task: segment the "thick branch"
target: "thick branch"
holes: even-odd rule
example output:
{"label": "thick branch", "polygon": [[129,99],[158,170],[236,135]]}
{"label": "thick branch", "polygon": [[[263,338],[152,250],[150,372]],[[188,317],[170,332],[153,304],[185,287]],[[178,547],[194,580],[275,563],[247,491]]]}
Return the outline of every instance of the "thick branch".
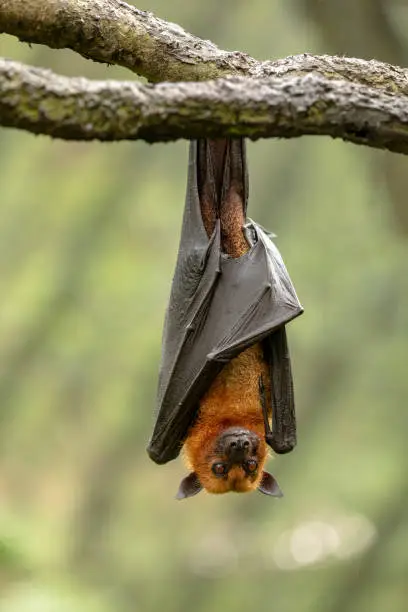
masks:
{"label": "thick branch", "polygon": [[304,134],[325,134],[362,144],[407,153],[406,96],[408,92],[408,71],[378,62],[337,57],[301,55],[274,62],[259,62],[242,53],[221,51],[213,44],[190,35],[177,25],[168,23],[118,0],[3,0],[0,7],[0,30],[17,36],[22,40],[41,43],[56,48],[69,48],[97,61],[120,64],[153,81],[182,79],[199,81],[230,74],[255,77],[250,86],[239,79],[201,84],[169,84],[151,88],[129,83],[93,83],[78,79],[65,79],[44,71],[27,68],[13,62],[2,62],[0,73],[0,124],[68,139],[86,139],[115,140],[127,138],[154,141],[196,137],[241,135],[255,138],[275,136],[292,137]]}
{"label": "thick branch", "polygon": [[240,52],[227,52],[220,50],[211,42],[202,40],[184,31],[180,26],[167,22],[127,4],[120,0],[6,0],[1,0],[0,11],[0,32],[11,34],[26,42],[44,44],[53,48],[69,48],[87,58],[102,62],[121,65],[153,81],[201,81],[233,74],[261,77],[280,76],[287,74],[301,75],[315,71],[326,78],[343,79],[398,93],[408,93],[408,71],[378,62],[337,57],[301,55],[273,62],[260,62]]}
{"label": "thick branch", "polygon": [[359,84],[331,80],[316,74],[301,76],[286,75],[281,78],[253,79],[248,87],[248,78],[234,77],[201,83],[164,83],[156,85],[144,85],[134,82],[96,81],[58,76],[47,70],[27,67],[17,62],[0,60],[0,116],[2,125],[19,128],[60,138],[84,140],[96,139],[103,140],[142,139],[151,142],[200,137],[246,136],[253,139],[272,136],[293,137],[308,134],[323,134],[353,142],[398,152],[408,153],[408,104],[405,96],[392,94]]}

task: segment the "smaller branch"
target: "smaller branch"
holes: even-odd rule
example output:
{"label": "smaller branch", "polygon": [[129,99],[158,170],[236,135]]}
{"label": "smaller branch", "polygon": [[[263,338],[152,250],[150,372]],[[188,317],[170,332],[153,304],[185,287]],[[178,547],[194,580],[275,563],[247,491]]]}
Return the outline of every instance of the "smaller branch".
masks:
{"label": "smaller branch", "polygon": [[349,57],[324,55],[318,56],[305,53],[300,55],[290,56],[274,61],[259,62],[256,69],[251,70],[251,77],[281,76],[290,74],[299,76],[313,72],[319,74],[327,79],[340,79],[378,89],[382,89],[393,94],[408,94],[408,70],[403,68],[375,60],[367,60]]}
{"label": "smaller branch", "polygon": [[0,33],[7,33],[18,37],[21,41],[48,45],[52,48],[68,48],[94,61],[123,66],[152,81],[205,80],[236,72],[243,74],[256,61],[242,53],[221,51],[212,43],[191,35],[176,24],[164,21],[121,0],[0,0]]}
{"label": "smaller branch", "polygon": [[244,136],[253,139],[268,137],[296,137],[309,134],[337,137],[351,142],[408,154],[408,101],[406,95],[395,95],[359,84],[329,79],[314,74],[253,79],[234,77],[205,82],[163,83],[156,85],[144,85],[134,82],[96,81],[58,76],[47,70],[33,68],[8,60],[0,60],[0,124],[65,139],[86,140],[96,139],[105,141],[141,139],[150,142],[174,140],[181,138]]}

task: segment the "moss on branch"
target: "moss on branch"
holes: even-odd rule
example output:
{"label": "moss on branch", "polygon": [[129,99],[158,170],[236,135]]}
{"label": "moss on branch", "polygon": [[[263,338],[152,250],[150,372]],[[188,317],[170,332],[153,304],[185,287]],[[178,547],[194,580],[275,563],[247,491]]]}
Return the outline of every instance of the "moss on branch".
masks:
{"label": "moss on branch", "polygon": [[200,83],[163,83],[155,85],[145,85],[135,82],[97,81],[59,76],[47,70],[33,68],[8,60],[0,60],[0,115],[2,124],[60,138],[84,140],[98,139],[106,141],[128,139],[141,139],[152,142],[199,137],[244,136],[254,139],[265,137],[296,137],[307,134],[325,134],[352,142],[404,153],[408,153],[408,107],[405,97],[357,84],[333,80],[314,74],[253,79],[249,89],[246,77],[233,77]]}

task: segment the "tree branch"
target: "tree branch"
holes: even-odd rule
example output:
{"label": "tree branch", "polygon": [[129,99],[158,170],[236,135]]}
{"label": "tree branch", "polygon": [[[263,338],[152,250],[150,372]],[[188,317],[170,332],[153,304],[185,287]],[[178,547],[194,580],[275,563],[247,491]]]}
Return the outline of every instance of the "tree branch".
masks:
{"label": "tree branch", "polygon": [[8,60],[0,60],[0,114],[2,126],[14,127],[65,139],[90,140],[142,139],[151,142],[200,137],[246,136],[253,139],[275,136],[288,138],[309,134],[322,134],[397,152],[408,153],[408,106],[406,96],[393,94],[356,83],[332,80],[315,74],[252,79],[250,88],[246,77],[232,77],[204,83],[163,83],[155,85],[143,85],[135,82],[97,81],[59,76],[47,70],[27,67],[22,64]]}
{"label": "tree branch", "polygon": [[282,60],[260,62],[242,52],[225,52],[209,41],[205,41],[186,32],[178,25],[167,22],[127,4],[120,0],[16,0],[1,0],[0,13],[0,32],[16,36],[22,41],[43,44],[53,48],[70,48],[86,58],[105,63],[121,65],[153,82],[164,81],[202,81],[234,74],[259,78],[292,74],[298,76],[316,71],[326,78],[342,79],[378,88],[384,88],[393,93],[408,93],[408,71],[379,62],[337,57],[304,55],[292,56]]}
{"label": "tree branch", "polygon": [[[294,137],[306,134],[321,134],[392,151],[408,153],[408,71],[379,62],[337,57],[300,55],[273,62],[259,62],[243,53],[222,51],[210,42],[194,37],[175,24],[167,23],[120,0],[15,0],[2,0],[0,11],[0,32],[16,35],[22,40],[60,48],[69,48],[96,61],[120,64],[153,81],[181,79],[203,81],[207,83],[180,83],[145,86],[136,83],[98,82],[65,78],[44,70],[31,68],[9,61],[0,62],[0,124],[67,139],[90,140],[144,139],[150,142],[198,137],[246,136],[253,139],[264,137]],[[208,79],[232,74],[241,75],[218,81]],[[244,76],[252,78],[250,86]]]}
{"label": "tree branch", "polygon": [[229,53],[221,51],[211,42],[201,40],[186,32],[178,25],[164,21],[147,12],[142,11],[119,0],[2,0],[0,8],[0,32],[13,35],[26,42],[44,44],[52,48],[70,48],[86,58],[101,62],[120,65],[153,81],[206,80],[233,73],[248,73],[255,60],[239,52]]}

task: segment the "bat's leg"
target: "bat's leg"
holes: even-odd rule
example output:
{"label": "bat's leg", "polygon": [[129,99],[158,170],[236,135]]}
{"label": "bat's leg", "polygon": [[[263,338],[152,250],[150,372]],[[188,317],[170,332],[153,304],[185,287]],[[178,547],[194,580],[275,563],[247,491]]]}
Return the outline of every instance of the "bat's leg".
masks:
{"label": "bat's leg", "polygon": [[242,138],[236,139],[220,139],[216,140],[202,139],[198,141],[197,162],[197,176],[200,205],[202,218],[208,237],[212,236],[217,218],[220,220],[221,230],[221,242],[223,252],[233,257],[239,257],[249,249],[243,229],[246,217],[247,183],[247,173],[245,157],[245,144]]}
{"label": "bat's leg", "polygon": [[[278,454],[284,454],[292,451],[296,444],[296,420],[294,406],[294,397],[290,358],[287,344],[285,327],[282,327],[271,335],[269,339],[269,352],[271,387],[272,417],[272,431],[271,433],[268,421],[268,427],[265,426],[265,438],[268,445]],[[261,394],[261,403],[266,404],[265,397],[265,392],[262,400],[262,391]],[[262,405],[265,423],[266,408]]]}

